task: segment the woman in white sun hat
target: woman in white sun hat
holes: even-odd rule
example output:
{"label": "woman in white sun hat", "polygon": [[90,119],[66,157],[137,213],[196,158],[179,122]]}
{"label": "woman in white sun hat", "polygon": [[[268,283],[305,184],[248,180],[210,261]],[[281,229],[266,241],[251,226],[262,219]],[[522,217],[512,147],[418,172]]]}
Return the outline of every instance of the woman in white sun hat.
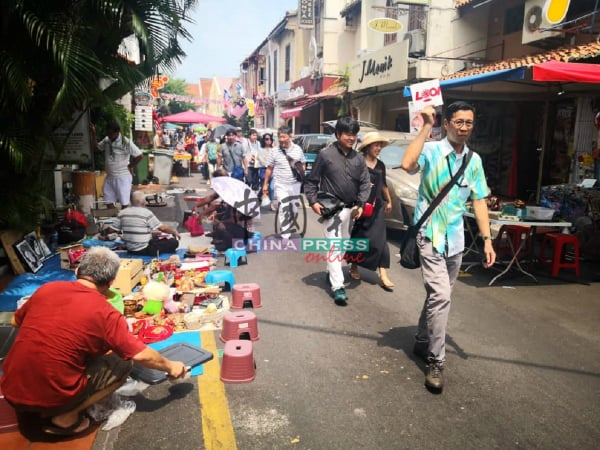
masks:
{"label": "woman in white sun hat", "polygon": [[369,240],[369,251],[348,253],[346,255],[350,264],[350,276],[357,281],[361,279],[358,266],[374,271],[378,269],[380,286],[390,292],[395,285],[388,278],[387,270],[390,266],[390,254],[387,239],[384,215],[392,210],[391,196],[386,183],[386,167],[378,158],[382,148],[389,144],[389,139],[385,138],[378,132],[370,132],[365,134],[358,149],[362,153],[369,171],[371,182],[371,192],[367,203],[372,205],[372,212],[370,216],[368,214],[370,207],[365,205],[363,216],[355,222],[351,238],[365,238]]}

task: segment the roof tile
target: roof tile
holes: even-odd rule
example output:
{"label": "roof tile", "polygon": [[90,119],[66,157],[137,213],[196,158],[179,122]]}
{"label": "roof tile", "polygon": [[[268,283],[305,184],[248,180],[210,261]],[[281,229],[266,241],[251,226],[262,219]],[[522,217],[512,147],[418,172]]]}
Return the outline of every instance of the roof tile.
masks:
{"label": "roof tile", "polygon": [[496,62],[483,66],[453,73],[441,78],[441,80],[454,79],[507,69],[530,66],[552,60],[566,62],[596,57],[600,55],[600,42],[590,42],[590,43],[573,46],[566,46],[533,55],[529,55],[517,58],[512,58]]}

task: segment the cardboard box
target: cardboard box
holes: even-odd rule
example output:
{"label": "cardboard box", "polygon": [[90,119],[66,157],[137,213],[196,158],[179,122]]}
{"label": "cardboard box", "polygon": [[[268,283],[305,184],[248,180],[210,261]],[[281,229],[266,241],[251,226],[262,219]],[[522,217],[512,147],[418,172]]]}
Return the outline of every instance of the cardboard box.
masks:
{"label": "cardboard box", "polygon": [[0,231],[0,240],[15,274],[18,275],[26,272],[22,262],[20,260],[13,247],[14,244],[19,241],[23,238],[23,233],[13,230],[9,230],[5,231]]}
{"label": "cardboard box", "polygon": [[70,270],[74,270],[76,267],[71,267],[68,256],[68,250],[79,250],[84,248],[82,244],[73,244],[68,246],[57,248],[56,250],[60,255],[60,263],[61,269]]}
{"label": "cardboard box", "polygon": [[122,295],[127,295],[131,293],[133,289],[140,281],[143,275],[143,263],[142,259],[121,259],[121,265],[117,274],[117,276],[111,287],[119,290]]}

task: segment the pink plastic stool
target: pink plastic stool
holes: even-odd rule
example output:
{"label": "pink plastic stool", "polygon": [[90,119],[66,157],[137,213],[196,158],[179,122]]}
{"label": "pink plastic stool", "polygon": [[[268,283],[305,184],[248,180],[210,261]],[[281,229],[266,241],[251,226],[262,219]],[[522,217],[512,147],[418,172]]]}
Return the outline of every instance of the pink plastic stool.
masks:
{"label": "pink plastic stool", "polygon": [[[553,277],[558,276],[559,270],[563,268],[575,268],[576,277],[580,275],[579,256],[579,242],[577,236],[568,234],[556,233],[546,233],[544,236],[541,247],[539,256],[539,260],[542,264],[551,265],[551,273]],[[573,245],[574,259],[572,262],[563,260],[563,250],[566,245]],[[552,255],[549,259],[545,254],[546,245],[552,246]]]}
{"label": "pink plastic stool", "polygon": [[241,311],[237,312],[230,312],[224,315],[220,337],[221,341],[226,342],[230,340],[248,340],[255,341],[259,339],[256,315],[251,311]]}
{"label": "pink plastic stool", "polygon": [[246,340],[230,340],[225,343],[221,368],[220,378],[223,383],[244,383],[254,381],[256,373],[256,366],[253,355],[253,346],[252,341]]}
{"label": "pink plastic stool", "polygon": [[17,416],[13,408],[6,400],[0,389],[0,433],[18,431],[18,421]]}
{"label": "pink plastic stool", "polygon": [[234,284],[232,292],[232,300],[231,309],[240,309],[248,307],[254,308],[258,308],[262,306],[261,302],[260,287],[257,283],[245,283],[243,284]]}

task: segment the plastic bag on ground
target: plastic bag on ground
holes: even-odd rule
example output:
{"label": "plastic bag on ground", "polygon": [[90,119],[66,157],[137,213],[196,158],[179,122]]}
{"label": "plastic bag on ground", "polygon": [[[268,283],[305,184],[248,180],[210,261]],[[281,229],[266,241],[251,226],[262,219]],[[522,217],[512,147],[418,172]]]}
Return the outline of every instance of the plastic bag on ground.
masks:
{"label": "plastic bag on ground", "polygon": [[106,421],[100,430],[108,431],[123,424],[127,419],[136,409],[136,405],[134,401],[121,396],[115,392],[110,396],[93,405],[86,410],[87,414],[96,422]]}
{"label": "plastic bag on ground", "polygon": [[114,392],[120,395],[127,397],[132,397],[144,391],[149,385],[139,380],[136,380],[130,377],[129,377],[125,383],[118,389]]}

